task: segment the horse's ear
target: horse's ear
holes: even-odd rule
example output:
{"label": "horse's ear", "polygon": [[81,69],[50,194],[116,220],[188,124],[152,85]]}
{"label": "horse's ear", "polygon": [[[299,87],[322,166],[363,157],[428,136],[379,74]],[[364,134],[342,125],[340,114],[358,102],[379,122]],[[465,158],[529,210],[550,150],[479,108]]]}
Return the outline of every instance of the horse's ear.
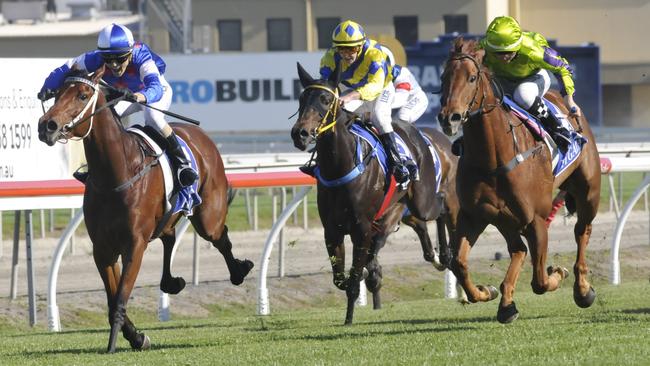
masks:
{"label": "horse's ear", "polygon": [[105,65],[101,65],[103,66],[101,67],[95,71],[92,77],[92,79],[93,83],[98,84],[105,71]]}
{"label": "horse's ear", "polygon": [[302,66],[299,62],[297,62],[297,66],[299,78],[301,83],[303,87],[304,88],[314,83],[314,79],[312,77]]}
{"label": "horse's ear", "polygon": [[330,75],[328,79],[328,83],[333,89],[337,88],[340,82],[341,78],[341,69],[338,63],[337,63],[335,68],[333,72]]}

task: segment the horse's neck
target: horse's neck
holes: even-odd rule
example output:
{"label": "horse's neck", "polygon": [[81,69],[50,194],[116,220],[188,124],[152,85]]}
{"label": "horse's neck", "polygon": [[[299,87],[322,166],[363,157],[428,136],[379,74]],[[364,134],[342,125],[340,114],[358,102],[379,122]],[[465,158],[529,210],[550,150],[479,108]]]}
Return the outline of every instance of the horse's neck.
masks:
{"label": "horse's neck", "polygon": [[[84,141],[84,148],[89,171],[97,180],[93,179],[94,183],[101,182],[110,182],[113,187],[120,184],[131,176],[129,167],[137,158],[138,149],[134,149],[135,144],[134,137],[130,136],[114,117],[110,109],[104,109],[94,117],[92,129],[89,135]],[[99,102],[97,108],[100,108]]]}
{"label": "horse's neck", "polygon": [[329,178],[336,178],[341,175],[347,174],[355,165],[356,141],[353,134],[346,130],[341,123],[334,126],[334,130],[322,136],[317,146],[318,156],[318,162],[321,172]]}
{"label": "horse's neck", "polygon": [[472,165],[493,169],[512,158],[512,131],[510,131],[509,118],[506,111],[500,106],[500,102],[494,95],[489,80],[484,80],[482,87],[485,92],[482,100],[478,103],[483,106],[484,111],[463,125],[464,150],[463,154],[470,160]]}

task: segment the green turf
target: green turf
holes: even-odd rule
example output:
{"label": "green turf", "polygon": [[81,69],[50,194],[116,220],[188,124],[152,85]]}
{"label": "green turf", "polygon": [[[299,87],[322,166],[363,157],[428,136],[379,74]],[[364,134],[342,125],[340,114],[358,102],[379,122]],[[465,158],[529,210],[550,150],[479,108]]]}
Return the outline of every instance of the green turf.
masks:
{"label": "green turf", "polygon": [[580,365],[636,365],[649,364],[650,349],[647,345],[650,326],[650,298],[647,281],[637,281],[617,286],[606,285],[598,287],[598,301],[590,309],[580,309],[573,304],[570,285],[540,297],[524,290],[516,299],[522,315],[513,324],[503,325],[495,321],[496,302],[463,306],[452,300],[441,299],[394,302],[377,311],[367,308],[357,308],[354,326],[342,326],[343,305],[336,307],[277,312],[270,316],[235,315],[161,323],[143,322],[141,328],[152,338],[153,349],[146,352],[131,352],[125,339],[119,338],[117,355],[103,354],[108,334],[106,327],[71,330],[56,334],[39,331],[2,332],[1,365],[27,365],[36,364],[59,365],[153,364],[212,365],[327,365],[334,364],[357,365],[486,365],[543,364]]}

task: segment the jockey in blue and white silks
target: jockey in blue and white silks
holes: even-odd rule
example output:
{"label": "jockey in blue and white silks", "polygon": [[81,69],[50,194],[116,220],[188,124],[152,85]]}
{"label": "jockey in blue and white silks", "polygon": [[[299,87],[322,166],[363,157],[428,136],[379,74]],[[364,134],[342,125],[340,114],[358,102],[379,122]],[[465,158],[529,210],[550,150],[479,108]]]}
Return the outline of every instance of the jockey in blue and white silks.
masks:
{"label": "jockey in blue and white silks", "polygon": [[102,79],[112,87],[132,91],[132,96],[114,106],[116,113],[120,116],[126,116],[143,110],[146,124],[155,128],[164,136],[168,143],[167,152],[181,186],[191,185],[198,178],[198,174],[191,167],[181,148],[173,131],[166,121],[163,113],[143,106],[144,103],[161,110],[168,110],[172,101],[172,89],[164,77],[166,66],[165,62],[144,43],[136,43],[130,30],[121,24],[111,24],[100,31],[98,38],[97,49],[87,52],[69,60],[60,67],[56,68],[46,79],[42,88],[38,95],[40,100],[49,99],[55,91],[62,86],[68,72],[74,68],[91,72],[106,66]]}

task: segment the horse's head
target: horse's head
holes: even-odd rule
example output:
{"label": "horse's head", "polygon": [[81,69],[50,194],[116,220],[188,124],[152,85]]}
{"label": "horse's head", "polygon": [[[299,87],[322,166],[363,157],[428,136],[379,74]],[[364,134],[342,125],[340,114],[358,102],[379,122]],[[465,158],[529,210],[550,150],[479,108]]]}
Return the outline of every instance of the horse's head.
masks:
{"label": "horse's head", "polygon": [[96,104],[99,97],[99,81],[103,74],[104,69],[103,67],[90,76],[85,72],[73,69],[71,73],[67,75],[63,86],[59,89],[54,105],[39,119],[38,126],[39,140],[51,146],[61,139],[68,139],[72,137],[84,137],[88,135],[92,127],[91,123],[83,123],[88,121],[87,116],[93,113]]}
{"label": "horse's head", "polygon": [[485,95],[480,95],[481,85],[487,72],[482,63],[486,51],[478,48],[478,42],[474,40],[465,40],[457,38],[446,63],[442,77],[441,108],[438,118],[440,124],[445,134],[452,136],[457,133],[462,123],[468,120],[472,111],[480,108]]}
{"label": "horse's head", "polygon": [[299,100],[299,111],[298,118],[291,131],[292,139],[296,148],[304,151],[311,142],[315,141],[318,135],[330,129],[336,122],[337,115],[340,111],[338,93],[338,86],[340,79],[340,69],[337,67],[328,80],[315,80],[306,72],[302,66],[298,63],[298,72],[301,83],[304,89],[301,94]]}

